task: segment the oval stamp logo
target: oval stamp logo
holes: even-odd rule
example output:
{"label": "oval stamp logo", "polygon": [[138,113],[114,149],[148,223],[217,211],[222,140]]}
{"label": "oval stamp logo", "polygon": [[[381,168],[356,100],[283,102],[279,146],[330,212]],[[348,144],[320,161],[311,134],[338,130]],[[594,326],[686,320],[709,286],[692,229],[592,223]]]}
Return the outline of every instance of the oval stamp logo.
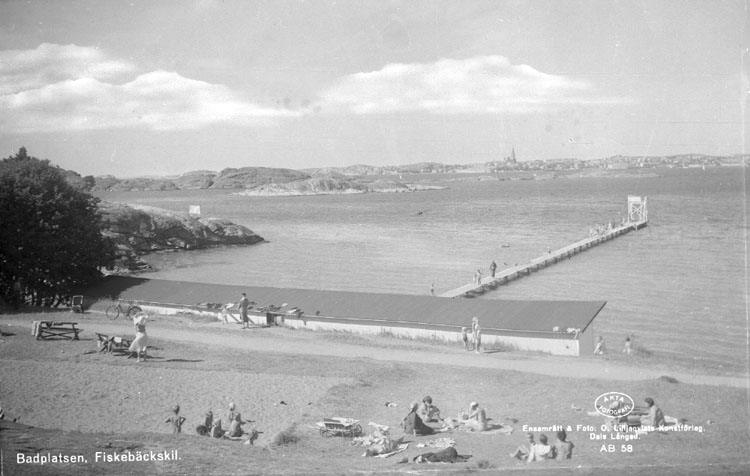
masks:
{"label": "oval stamp logo", "polygon": [[626,416],[632,412],[634,408],[634,400],[626,394],[619,392],[606,392],[595,399],[595,408],[598,413],[606,417],[621,417]]}

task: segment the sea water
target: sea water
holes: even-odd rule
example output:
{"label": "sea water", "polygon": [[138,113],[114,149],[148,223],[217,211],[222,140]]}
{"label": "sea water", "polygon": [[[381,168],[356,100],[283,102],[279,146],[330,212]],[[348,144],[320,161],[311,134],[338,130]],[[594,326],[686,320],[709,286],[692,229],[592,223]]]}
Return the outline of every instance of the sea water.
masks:
{"label": "sea water", "polygon": [[542,180],[500,181],[487,176],[456,175],[405,177],[432,180],[447,188],[423,192],[289,197],[250,197],[233,195],[231,190],[102,193],[103,200],[145,204],[185,213],[190,205],[200,205],[203,216],[222,217],[246,226],[268,240],[260,245],[150,255],[146,258],[158,270],[146,276],[153,278],[224,284],[388,293],[428,294],[432,283],[438,293],[470,283],[478,268],[487,276],[489,263],[494,259],[500,270],[588,237],[590,226],[619,220],[627,214],[627,195],[648,196],[649,225],[484,294],[481,299],[592,300],[608,302],[594,323],[596,335],[603,335],[611,350],[618,352],[626,335],[634,335],[638,344],[660,356],[692,362],[702,372],[713,369],[746,373],[747,353],[746,171],[738,166],[706,169],[644,169],[600,177],[579,176]]}

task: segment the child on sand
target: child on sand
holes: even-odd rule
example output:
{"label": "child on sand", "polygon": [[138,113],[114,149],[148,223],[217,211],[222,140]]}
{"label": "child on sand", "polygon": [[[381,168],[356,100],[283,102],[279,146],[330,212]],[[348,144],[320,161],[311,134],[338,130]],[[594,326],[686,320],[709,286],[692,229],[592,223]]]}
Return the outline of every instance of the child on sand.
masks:
{"label": "child on sand", "polygon": [[594,351],[594,355],[604,355],[606,352],[606,350],[603,337],[599,335]]}
{"label": "child on sand", "polygon": [[210,432],[211,437],[216,438],[222,438],[224,435],[224,431],[222,428],[221,419],[217,419],[213,421],[213,423]]}
{"label": "child on sand", "polygon": [[173,414],[165,420],[165,423],[172,423],[172,434],[181,433],[181,427],[186,419],[179,415],[180,408],[179,405],[176,405],[172,408]]}
{"label": "child on sand", "polygon": [[462,339],[464,344],[465,351],[470,351],[469,346],[468,330],[466,327],[462,327],[461,330],[462,335]]}
{"label": "child on sand", "polygon": [[440,411],[432,402],[432,398],[428,395],[423,398],[422,403],[418,409],[418,413],[424,422],[438,422],[441,420],[440,415]]}
{"label": "child on sand", "polygon": [[202,436],[209,436],[211,430],[213,426],[213,415],[212,411],[208,411],[205,417],[203,425],[198,425],[196,428],[197,433]]}
{"label": "child on sand", "polygon": [[623,352],[627,355],[631,355],[632,353],[632,342],[630,338],[631,337],[626,337],[624,345]]}

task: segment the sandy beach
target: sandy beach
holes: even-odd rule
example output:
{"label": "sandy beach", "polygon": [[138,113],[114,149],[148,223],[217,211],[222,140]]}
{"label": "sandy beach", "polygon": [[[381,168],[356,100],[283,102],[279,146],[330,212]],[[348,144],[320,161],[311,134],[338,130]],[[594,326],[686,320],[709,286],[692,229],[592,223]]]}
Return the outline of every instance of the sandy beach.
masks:
{"label": "sandy beach", "polygon": [[[7,474],[65,474],[72,464],[38,466],[13,463],[17,453],[33,450],[77,452],[86,455],[87,463],[75,465],[80,474],[140,474],[156,463],[122,464],[113,468],[95,460],[97,448],[114,446],[120,448],[172,448],[183,454],[179,461],[157,464],[160,474],[287,474],[338,474],[365,471],[379,474],[430,469],[439,471],[521,469],[558,475],[570,471],[622,471],[634,465],[663,474],[719,474],[698,471],[703,465],[723,460],[723,474],[742,473],[750,468],[745,450],[748,444],[747,387],[743,376],[706,376],[680,370],[588,358],[563,358],[533,354],[495,352],[479,355],[432,343],[344,333],[323,333],[277,328],[240,329],[238,325],[156,316],[149,324],[150,360],[139,363],[126,356],[97,352],[95,332],[129,337],[133,330],[127,320],[110,321],[95,311],[80,316],[66,313],[3,315],[0,322],[4,335],[0,344],[0,400],[6,415],[2,432],[3,466]],[[454,416],[475,400],[485,407],[492,424],[513,428],[513,434],[452,432],[445,435],[455,440],[458,453],[472,456],[466,464],[422,466],[411,462],[415,456],[433,449],[417,447],[431,437],[407,437],[408,450],[389,459],[364,458],[362,447],[351,446],[346,438],[320,436],[315,422],[335,416],[357,418],[368,433],[370,422],[391,426],[395,435],[410,402],[430,394],[446,416]],[[623,391],[639,403],[649,395],[667,412],[702,430],[648,435],[628,442],[595,440],[604,418],[590,415],[596,397],[607,391]],[[573,460],[541,462],[530,466],[507,457],[523,440],[524,428],[556,425],[571,426],[570,438],[576,446]],[[244,428],[263,431],[255,446],[197,436],[195,429],[208,410],[225,420],[230,401],[249,423]],[[30,335],[31,319],[76,320],[84,330],[79,341],[37,341]],[[186,419],[182,435],[173,435],[164,420],[176,403]],[[10,418],[30,427],[8,427]],[[602,443],[614,444],[614,452],[602,451]],[[252,457],[252,469],[240,463]]]}

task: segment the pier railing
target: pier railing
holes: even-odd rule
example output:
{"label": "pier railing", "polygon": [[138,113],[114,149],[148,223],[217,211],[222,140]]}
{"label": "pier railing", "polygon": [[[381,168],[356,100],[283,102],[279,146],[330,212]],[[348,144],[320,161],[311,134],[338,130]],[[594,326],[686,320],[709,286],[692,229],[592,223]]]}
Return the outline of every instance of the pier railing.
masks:
{"label": "pier railing", "polygon": [[526,275],[528,275],[533,271],[546,267],[586,250],[603,242],[608,241],[627,233],[647,226],[648,219],[626,223],[620,226],[592,236],[535,258],[524,264],[516,265],[497,272],[494,277],[490,276],[481,279],[479,283],[471,283],[449,291],[439,294],[439,296],[453,298],[462,296],[467,297],[478,295]]}

